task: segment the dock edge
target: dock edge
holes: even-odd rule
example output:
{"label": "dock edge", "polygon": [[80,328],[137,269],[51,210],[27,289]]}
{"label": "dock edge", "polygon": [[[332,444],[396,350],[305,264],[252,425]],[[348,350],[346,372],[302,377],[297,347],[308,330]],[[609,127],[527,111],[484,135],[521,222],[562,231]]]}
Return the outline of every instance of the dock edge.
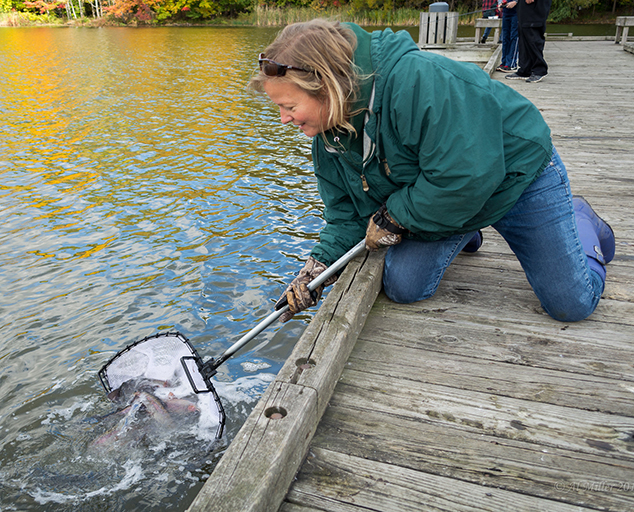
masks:
{"label": "dock edge", "polygon": [[219,512],[257,512],[278,510],[298,469],[303,461],[316,429],[374,301],[381,290],[385,250],[359,256],[349,263],[299,340],[276,378],[268,387],[197,496],[189,507],[188,512],[214,511]]}

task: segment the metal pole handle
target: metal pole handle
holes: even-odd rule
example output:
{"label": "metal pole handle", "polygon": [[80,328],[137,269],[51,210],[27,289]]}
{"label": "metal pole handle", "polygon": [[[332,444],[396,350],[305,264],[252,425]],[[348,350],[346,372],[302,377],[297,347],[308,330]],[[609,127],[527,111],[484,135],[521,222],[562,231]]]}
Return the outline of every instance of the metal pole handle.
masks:
{"label": "metal pole handle", "polygon": [[[251,340],[274,322],[284,313],[289,309],[288,303],[280,309],[274,311],[230,347],[218,358],[211,361],[211,369],[215,369]],[[365,251],[365,240],[362,240],[335,262],[316,278],[310,282],[307,286],[310,291],[313,291],[321,285],[328,279],[336,273],[355,257],[361,254]]]}

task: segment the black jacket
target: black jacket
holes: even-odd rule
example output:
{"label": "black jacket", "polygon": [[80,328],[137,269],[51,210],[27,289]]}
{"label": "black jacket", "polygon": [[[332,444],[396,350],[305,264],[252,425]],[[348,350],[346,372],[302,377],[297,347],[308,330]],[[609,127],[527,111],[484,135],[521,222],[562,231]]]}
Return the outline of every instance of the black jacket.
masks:
{"label": "black jacket", "polygon": [[518,11],[518,22],[521,27],[545,27],[547,18],[551,7],[552,0],[533,0],[535,1],[527,5],[526,0],[519,0]]}

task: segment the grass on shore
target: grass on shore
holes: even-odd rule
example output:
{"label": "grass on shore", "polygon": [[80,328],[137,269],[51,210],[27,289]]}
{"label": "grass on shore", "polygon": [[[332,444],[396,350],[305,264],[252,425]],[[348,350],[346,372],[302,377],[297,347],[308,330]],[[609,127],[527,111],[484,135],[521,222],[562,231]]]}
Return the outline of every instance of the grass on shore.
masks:
{"label": "grass on shore", "polygon": [[52,17],[44,15],[37,15],[29,16],[28,13],[16,12],[10,12],[8,13],[0,13],[0,27],[14,27],[31,26],[39,24],[43,25],[60,24],[63,22],[58,18],[51,19]]}
{"label": "grass on shore", "polygon": [[248,24],[254,26],[284,26],[291,23],[307,21],[319,17],[340,21],[353,22],[362,26],[414,26],[420,23],[420,9],[400,9],[392,11],[374,10],[362,12],[355,12],[350,9],[338,8],[330,8],[317,10],[312,8],[289,8],[281,9],[262,6],[257,6],[252,13],[244,15]]}

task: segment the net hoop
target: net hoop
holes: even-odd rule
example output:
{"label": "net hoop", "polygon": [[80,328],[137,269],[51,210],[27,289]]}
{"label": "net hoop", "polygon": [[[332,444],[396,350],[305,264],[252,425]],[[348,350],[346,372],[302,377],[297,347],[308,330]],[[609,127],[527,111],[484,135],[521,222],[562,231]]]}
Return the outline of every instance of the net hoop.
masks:
{"label": "net hoop", "polygon": [[109,397],[124,383],[141,377],[166,381],[173,378],[187,382],[195,394],[209,393],[215,407],[218,420],[216,439],[220,439],[223,433],[226,419],[225,412],[219,397],[208,373],[203,370],[204,364],[202,359],[188,339],[179,332],[166,332],[152,335],[137,341],[127,346],[116,354],[99,370],[98,375],[102,385]]}

